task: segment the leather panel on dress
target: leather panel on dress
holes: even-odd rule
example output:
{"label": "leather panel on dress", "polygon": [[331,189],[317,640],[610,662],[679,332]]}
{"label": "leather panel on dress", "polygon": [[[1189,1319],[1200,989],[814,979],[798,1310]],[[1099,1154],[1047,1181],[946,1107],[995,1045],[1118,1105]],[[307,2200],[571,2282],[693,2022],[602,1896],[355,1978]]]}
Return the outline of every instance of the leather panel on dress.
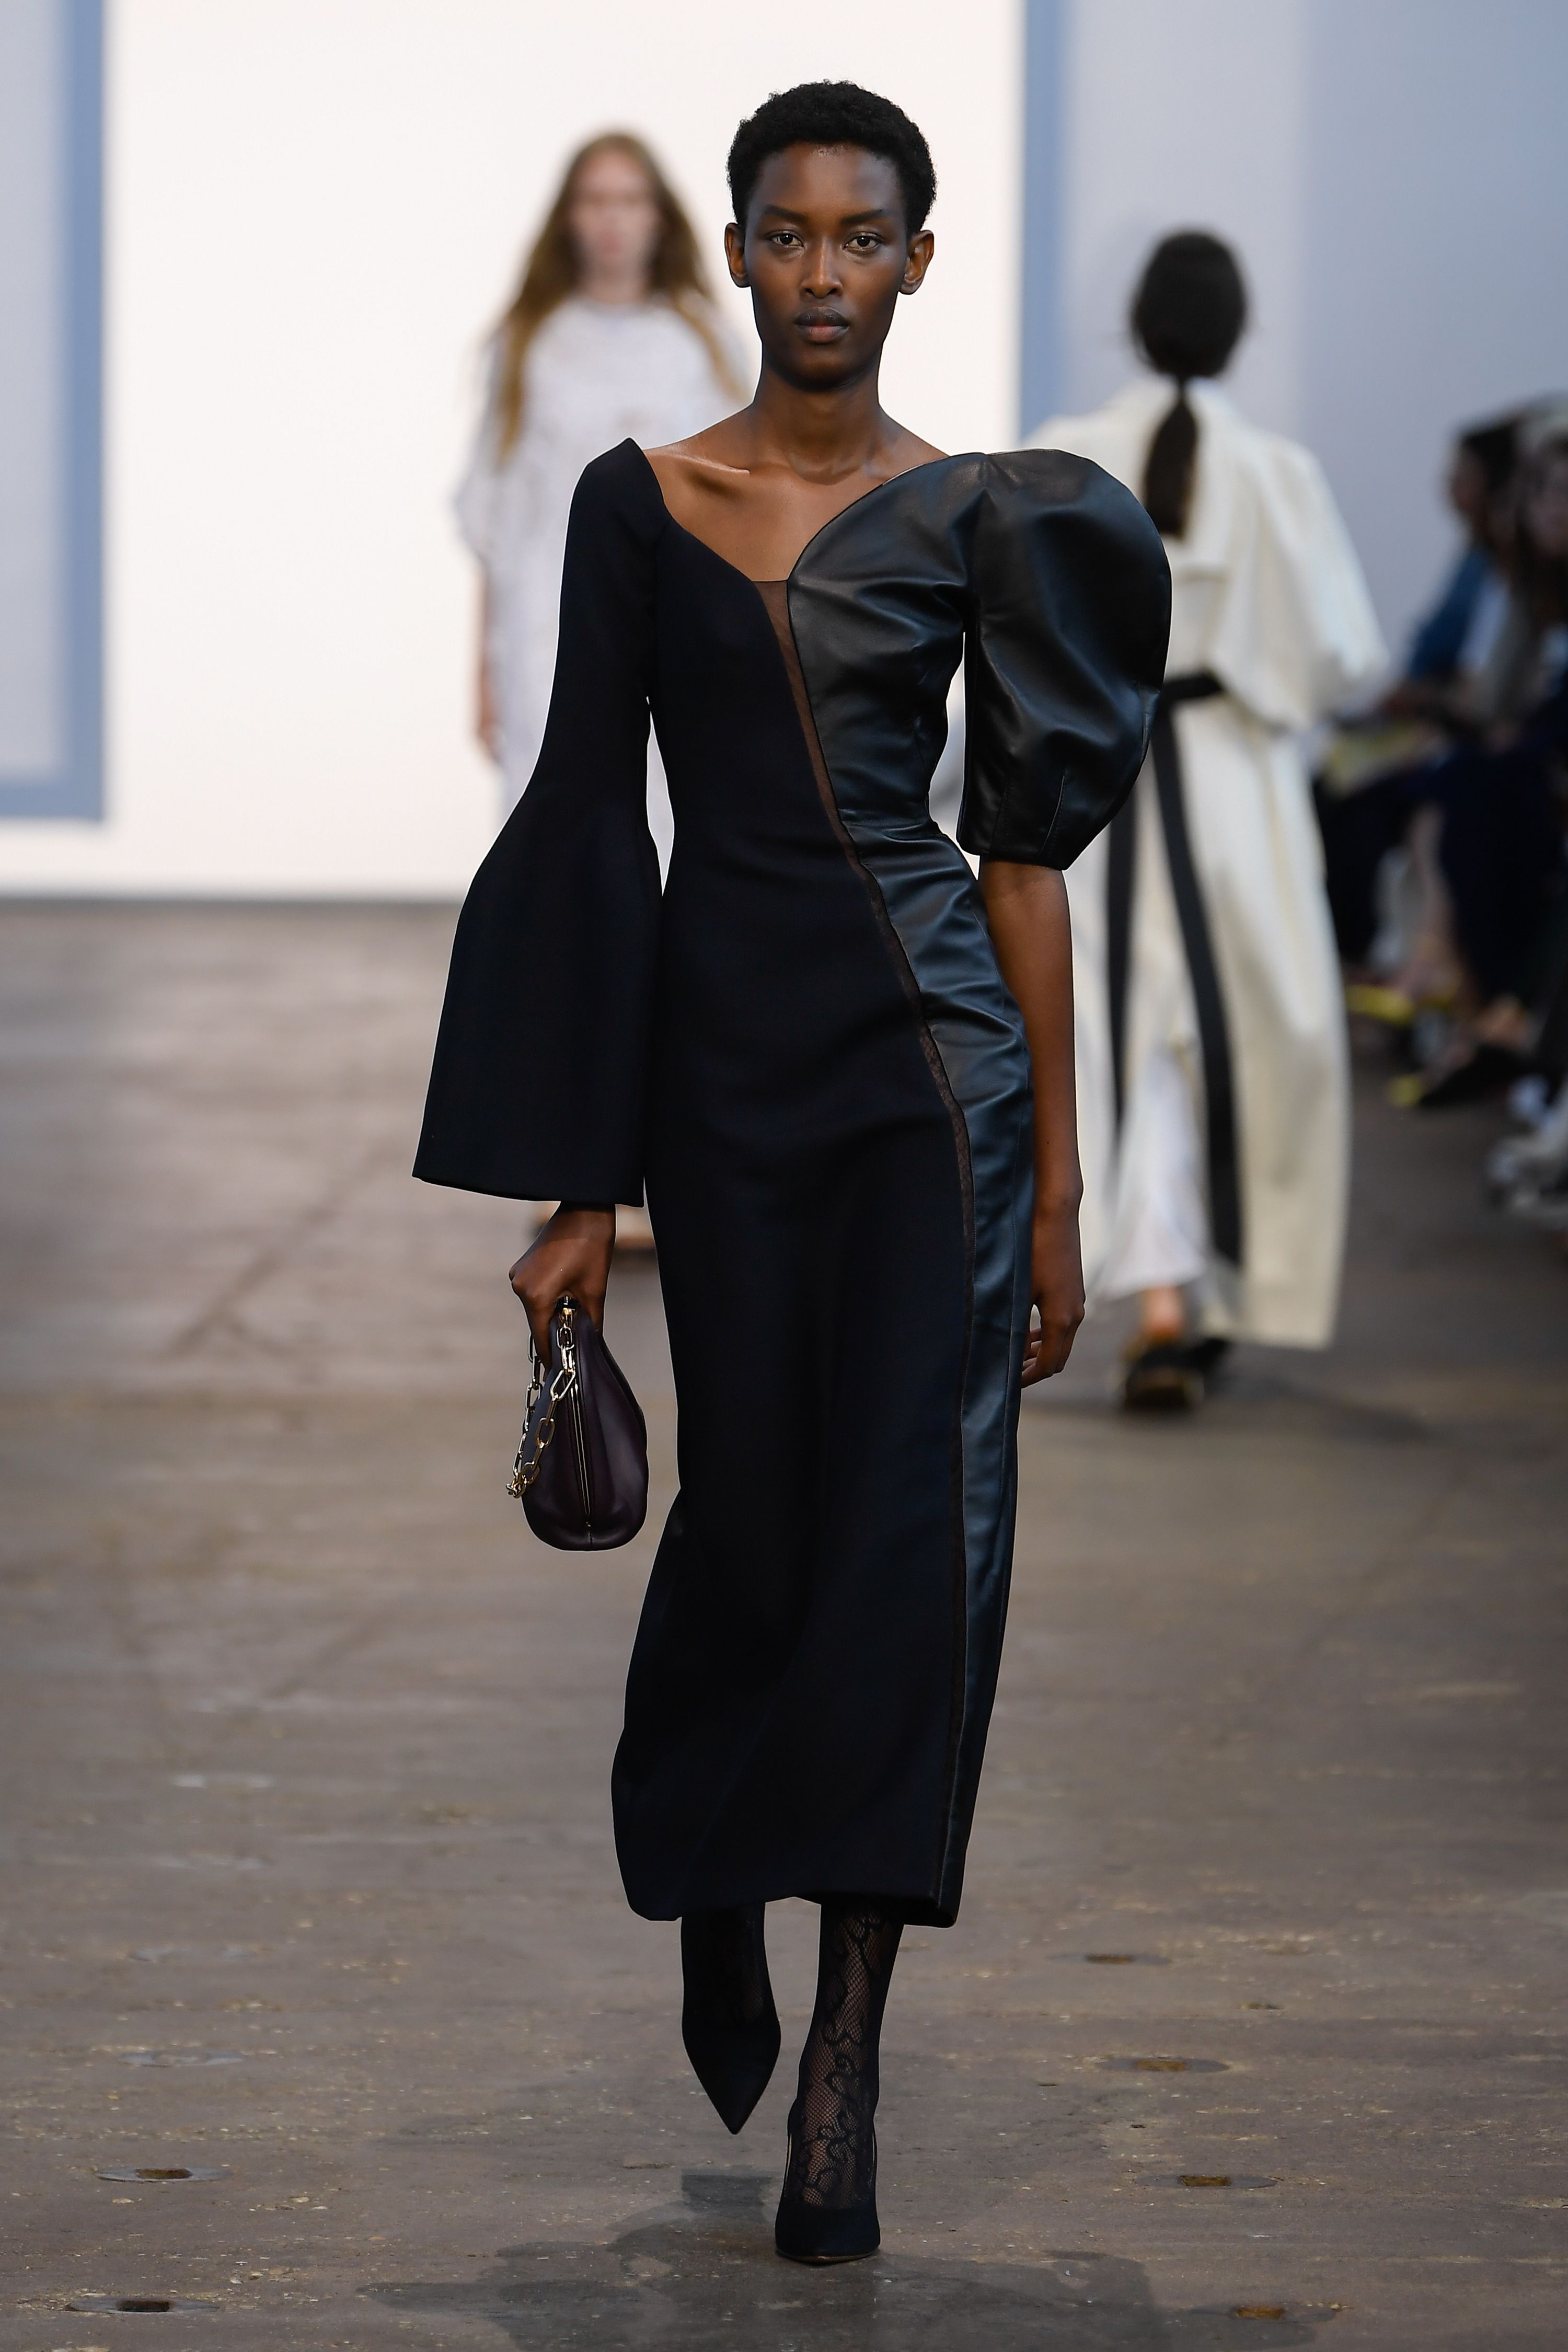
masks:
{"label": "leather panel on dress", "polygon": [[965,1125],[969,1192],[969,1324],[962,1408],[963,1481],[962,1695],[953,1742],[937,1908],[955,1914],[1005,1624],[1016,1506],[1016,1426],[1028,1310],[1033,1144],[1030,1066],[1020,1013],[997,969],[980,892],[964,859],[929,816],[929,782],[945,737],[946,696],[961,654],[965,661],[969,741],[961,838],[980,856],[1064,866],[1130,793],[1142,761],[1164,660],[1170,581],[1160,538],[1131,493],[1089,462],[1050,451],[960,457],[916,467],[847,509],[809,543],[788,583],[793,635],[839,816],[878,891],[919,990],[920,1012]]}

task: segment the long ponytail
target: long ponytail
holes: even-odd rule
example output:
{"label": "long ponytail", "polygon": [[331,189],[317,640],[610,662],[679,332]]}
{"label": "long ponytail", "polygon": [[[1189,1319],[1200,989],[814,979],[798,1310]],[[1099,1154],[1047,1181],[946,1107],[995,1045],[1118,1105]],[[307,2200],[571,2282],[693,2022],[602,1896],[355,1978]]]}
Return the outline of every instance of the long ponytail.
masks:
{"label": "long ponytail", "polygon": [[1185,533],[1194,480],[1198,423],[1186,396],[1186,381],[1177,379],[1177,398],[1161,421],[1147,453],[1141,500],[1162,536],[1179,539]]}
{"label": "long ponytail", "polygon": [[1153,369],[1174,379],[1176,397],[1158,426],[1147,453],[1142,495],[1144,507],[1163,536],[1179,539],[1186,533],[1195,480],[1199,425],[1186,395],[1190,381],[1219,374],[1229,361],[1247,320],[1247,292],[1235,255],[1222,241],[1205,232],[1185,231],[1163,238],[1147,262],[1131,310],[1133,341]]}

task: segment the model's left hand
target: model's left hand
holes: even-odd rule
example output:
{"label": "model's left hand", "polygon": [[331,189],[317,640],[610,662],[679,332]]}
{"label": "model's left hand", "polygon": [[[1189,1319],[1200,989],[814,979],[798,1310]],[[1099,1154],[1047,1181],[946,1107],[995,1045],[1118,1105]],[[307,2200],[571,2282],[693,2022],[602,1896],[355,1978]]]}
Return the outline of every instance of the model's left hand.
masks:
{"label": "model's left hand", "polygon": [[556,1209],[525,1253],[511,1265],[509,1277],[512,1289],[526,1308],[535,1345],[542,1357],[548,1358],[550,1326],[554,1306],[563,1293],[571,1295],[585,1308],[595,1327],[602,1328],[605,1300],[615,1244],[616,1214],[613,1209],[573,1208],[563,1205]]}
{"label": "model's left hand", "polygon": [[1025,1387],[1057,1374],[1066,1366],[1085,1307],[1077,1206],[1037,1211],[1033,1225],[1031,1254],[1031,1297],[1039,1326],[1029,1332],[1021,1379]]}

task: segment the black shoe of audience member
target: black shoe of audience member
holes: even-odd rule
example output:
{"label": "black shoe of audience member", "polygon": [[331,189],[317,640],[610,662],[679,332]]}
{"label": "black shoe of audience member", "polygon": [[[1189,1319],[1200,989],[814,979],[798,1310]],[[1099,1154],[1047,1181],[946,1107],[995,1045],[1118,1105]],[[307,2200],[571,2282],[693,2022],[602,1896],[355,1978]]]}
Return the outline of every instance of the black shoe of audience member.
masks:
{"label": "black shoe of audience member", "polygon": [[1524,1074],[1528,1066],[1518,1054],[1492,1043],[1480,1044],[1468,1059],[1436,1077],[1415,1097],[1412,1107],[1421,1110],[1445,1108],[1481,1100],[1506,1090]]}

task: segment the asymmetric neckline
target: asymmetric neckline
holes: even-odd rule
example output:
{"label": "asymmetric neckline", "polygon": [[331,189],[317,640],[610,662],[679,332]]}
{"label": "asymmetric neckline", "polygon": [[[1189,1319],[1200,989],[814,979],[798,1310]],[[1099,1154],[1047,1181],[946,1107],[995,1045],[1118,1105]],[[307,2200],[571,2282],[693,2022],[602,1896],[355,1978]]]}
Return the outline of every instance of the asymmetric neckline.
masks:
{"label": "asymmetric neckline", "polygon": [[672,527],[701,547],[727,570],[753,587],[780,586],[786,588],[792,583],[809,553],[834,527],[872,498],[919,474],[927,473],[938,467],[954,465],[983,454],[976,452],[953,453],[918,464],[871,486],[823,523],[804,544],[786,575],[760,580],[743,572],[699,534],[681,522],[669,507],[657,472],[644,449],[633,440],[625,445],[636,449],[648,471],[666,518]]}

